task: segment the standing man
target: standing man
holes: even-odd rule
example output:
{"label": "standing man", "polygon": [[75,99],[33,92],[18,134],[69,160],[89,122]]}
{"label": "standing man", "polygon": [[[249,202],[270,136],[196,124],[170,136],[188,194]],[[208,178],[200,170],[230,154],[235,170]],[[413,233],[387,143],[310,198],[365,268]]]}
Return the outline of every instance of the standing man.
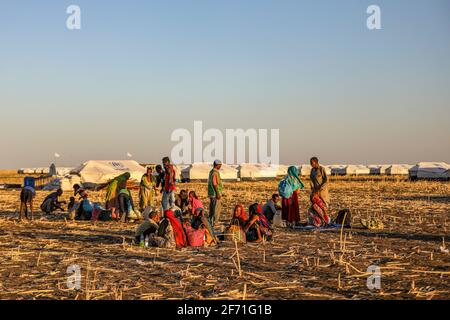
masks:
{"label": "standing man", "polygon": [[162,159],[164,170],[165,170],[163,190],[162,201],[163,212],[170,209],[175,205],[175,198],[174,191],[176,190],[175,181],[176,179],[175,174],[175,170],[173,166],[170,162],[169,156]]}
{"label": "standing man", "polygon": [[325,168],[319,164],[319,161],[317,157],[313,157],[310,161],[312,168],[310,176],[311,184],[312,195],[318,194],[328,207],[330,200],[328,186],[329,185],[328,180],[327,174]]}
{"label": "standing man", "polygon": [[208,181],[208,197],[210,198],[209,215],[213,228],[216,221],[220,221],[221,209],[221,202],[222,190],[223,186],[220,174],[220,170],[223,163],[219,160],[215,160],[213,164],[213,169],[210,171]]}

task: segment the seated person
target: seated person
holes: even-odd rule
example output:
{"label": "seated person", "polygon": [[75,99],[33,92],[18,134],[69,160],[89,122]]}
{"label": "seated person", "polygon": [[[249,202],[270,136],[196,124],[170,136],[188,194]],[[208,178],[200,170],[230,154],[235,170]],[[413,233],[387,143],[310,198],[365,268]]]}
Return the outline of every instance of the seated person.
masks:
{"label": "seated person", "polygon": [[263,207],[262,209],[264,214],[269,222],[270,223],[272,223],[274,217],[278,210],[281,210],[281,206],[279,204],[280,200],[280,196],[277,194],[273,194],[271,198],[266,203]]}
{"label": "seated person", "polygon": [[[147,207],[144,212],[144,216],[145,216],[144,222],[139,225],[136,230],[135,235],[135,243],[139,245],[141,238],[141,236],[150,238],[151,233],[152,234],[156,234],[156,237],[159,229],[159,225],[160,217],[159,212],[150,207]],[[150,244],[150,239],[149,242]]]}
{"label": "seated person", "polygon": [[50,214],[59,209],[59,210],[64,211],[61,205],[67,203],[64,201],[59,201],[59,197],[61,197],[63,193],[63,189],[58,189],[57,191],[50,194],[45,198],[40,207],[43,212],[47,214]]}
{"label": "seated person", "polygon": [[74,196],[75,198],[78,194],[79,196],[79,200],[83,199],[87,199],[88,198],[88,194],[86,190],[82,188],[79,184],[74,184],[73,187],[74,192]]}
{"label": "seated person", "polygon": [[325,203],[321,198],[318,193],[313,193],[310,198],[311,202],[311,206],[308,210],[307,215],[308,213],[308,224],[318,227],[326,226],[330,223],[330,219],[328,215],[328,209]]}
{"label": "seated person", "polygon": [[[33,220],[33,201],[36,194],[35,189],[30,186],[26,186],[22,188],[20,195],[20,202],[19,217],[19,221],[21,221],[23,217],[23,213],[25,213],[25,217],[28,219]],[[30,208],[30,218],[28,215],[28,204]]]}
{"label": "seated person", "polygon": [[260,204],[256,203],[249,207],[250,216],[248,221],[244,229],[246,236],[248,242],[260,242],[264,240],[270,241],[272,237],[272,232],[266,218],[262,213],[262,208]]}
{"label": "seated person", "polygon": [[179,194],[175,196],[175,205],[182,211],[183,215],[189,214],[188,213],[189,199],[188,194],[186,190],[181,190]]}
{"label": "seated person", "polygon": [[203,204],[201,200],[199,200],[198,196],[197,196],[195,191],[191,191],[190,190],[188,199],[189,203],[188,208],[190,210],[191,214],[193,214],[197,208],[204,208]]}
{"label": "seated person", "polygon": [[245,209],[243,205],[241,204],[237,204],[239,205],[236,205],[234,210],[230,225],[234,225],[238,224],[240,227],[244,228],[246,225],[248,221],[248,217],[245,211]]}
{"label": "seated person", "polygon": [[211,225],[209,218],[203,208],[197,208],[192,216],[191,222],[190,223],[191,227],[198,230],[202,225],[205,227],[207,233],[206,241],[208,245],[214,245],[218,243],[218,239],[215,235],[214,230]]}
{"label": "seated person", "polygon": [[[170,241],[172,236],[174,240],[174,247],[179,248],[187,247],[187,240],[185,232],[181,222],[175,215],[171,209],[167,209],[169,210],[164,211],[164,218],[160,224],[160,228],[158,231],[158,237],[163,237],[166,241],[168,238]],[[172,243],[167,243],[166,245],[172,245]],[[169,232],[172,234],[166,234]]]}
{"label": "seated person", "polygon": [[68,219],[70,220],[74,220],[76,217],[80,206],[80,202],[76,201],[75,198],[76,197],[70,197],[70,200],[68,206]]}

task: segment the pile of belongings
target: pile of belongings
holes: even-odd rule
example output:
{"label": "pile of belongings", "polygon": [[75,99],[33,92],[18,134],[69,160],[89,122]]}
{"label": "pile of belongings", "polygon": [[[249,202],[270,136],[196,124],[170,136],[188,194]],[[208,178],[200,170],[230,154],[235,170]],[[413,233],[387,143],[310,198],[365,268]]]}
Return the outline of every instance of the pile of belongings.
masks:
{"label": "pile of belongings", "polygon": [[361,219],[361,223],[364,228],[371,230],[380,230],[384,229],[384,224],[380,219],[376,218],[372,217],[374,218],[366,219]]}

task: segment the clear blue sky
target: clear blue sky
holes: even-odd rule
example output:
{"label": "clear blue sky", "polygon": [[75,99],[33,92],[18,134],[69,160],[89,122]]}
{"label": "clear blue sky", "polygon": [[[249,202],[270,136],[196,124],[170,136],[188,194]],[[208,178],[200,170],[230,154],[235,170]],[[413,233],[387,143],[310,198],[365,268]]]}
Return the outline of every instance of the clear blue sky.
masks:
{"label": "clear blue sky", "polygon": [[[49,165],[55,151],[61,154],[60,163],[70,165],[89,159],[122,159],[129,150],[139,162],[155,162],[171,151],[170,133],[177,128],[193,129],[193,120],[203,120],[205,128],[280,128],[281,163],[306,163],[311,155],[317,155],[325,163],[413,163],[430,160],[450,162],[450,0],[417,1],[376,1],[354,0],[343,1],[191,0],[167,1],[30,1],[16,0],[0,2],[0,168]],[[66,9],[71,3],[81,6],[82,31],[69,31],[66,27]],[[371,4],[380,5],[382,15],[382,30],[370,31],[366,28],[366,9]]]}

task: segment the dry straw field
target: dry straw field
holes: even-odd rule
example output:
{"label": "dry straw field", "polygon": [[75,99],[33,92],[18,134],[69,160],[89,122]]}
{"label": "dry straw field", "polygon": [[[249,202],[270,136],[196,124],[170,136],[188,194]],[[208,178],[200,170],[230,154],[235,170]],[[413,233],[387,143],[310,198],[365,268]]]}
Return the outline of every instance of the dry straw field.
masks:
{"label": "dry straw field", "polygon": [[[0,190],[0,299],[450,299],[449,223],[450,203],[450,186],[449,182],[357,181],[336,180],[330,185],[334,209],[350,208],[354,215],[353,229],[310,231],[276,229],[274,241],[269,243],[238,245],[225,242],[213,248],[174,250],[135,247],[131,242],[136,224],[122,224],[114,222],[70,222],[65,220],[65,215],[43,216],[39,213],[34,222],[17,223],[17,215],[19,191]],[[224,209],[227,219],[236,203],[250,204],[256,200],[264,200],[276,190],[277,182],[258,182],[229,183],[225,185]],[[381,267],[381,290],[369,290],[367,286],[367,269],[371,264]],[[81,287],[78,291],[67,288],[67,268],[74,264],[81,266]],[[385,225],[384,230],[377,231],[362,229],[359,219],[375,216],[382,219]],[[206,185],[193,183],[181,186],[187,189],[195,189],[206,204]],[[303,221],[309,197],[305,191],[301,196],[301,208]],[[103,193],[91,193],[91,199],[101,201]],[[40,203],[46,193],[39,190],[36,203]]]}

